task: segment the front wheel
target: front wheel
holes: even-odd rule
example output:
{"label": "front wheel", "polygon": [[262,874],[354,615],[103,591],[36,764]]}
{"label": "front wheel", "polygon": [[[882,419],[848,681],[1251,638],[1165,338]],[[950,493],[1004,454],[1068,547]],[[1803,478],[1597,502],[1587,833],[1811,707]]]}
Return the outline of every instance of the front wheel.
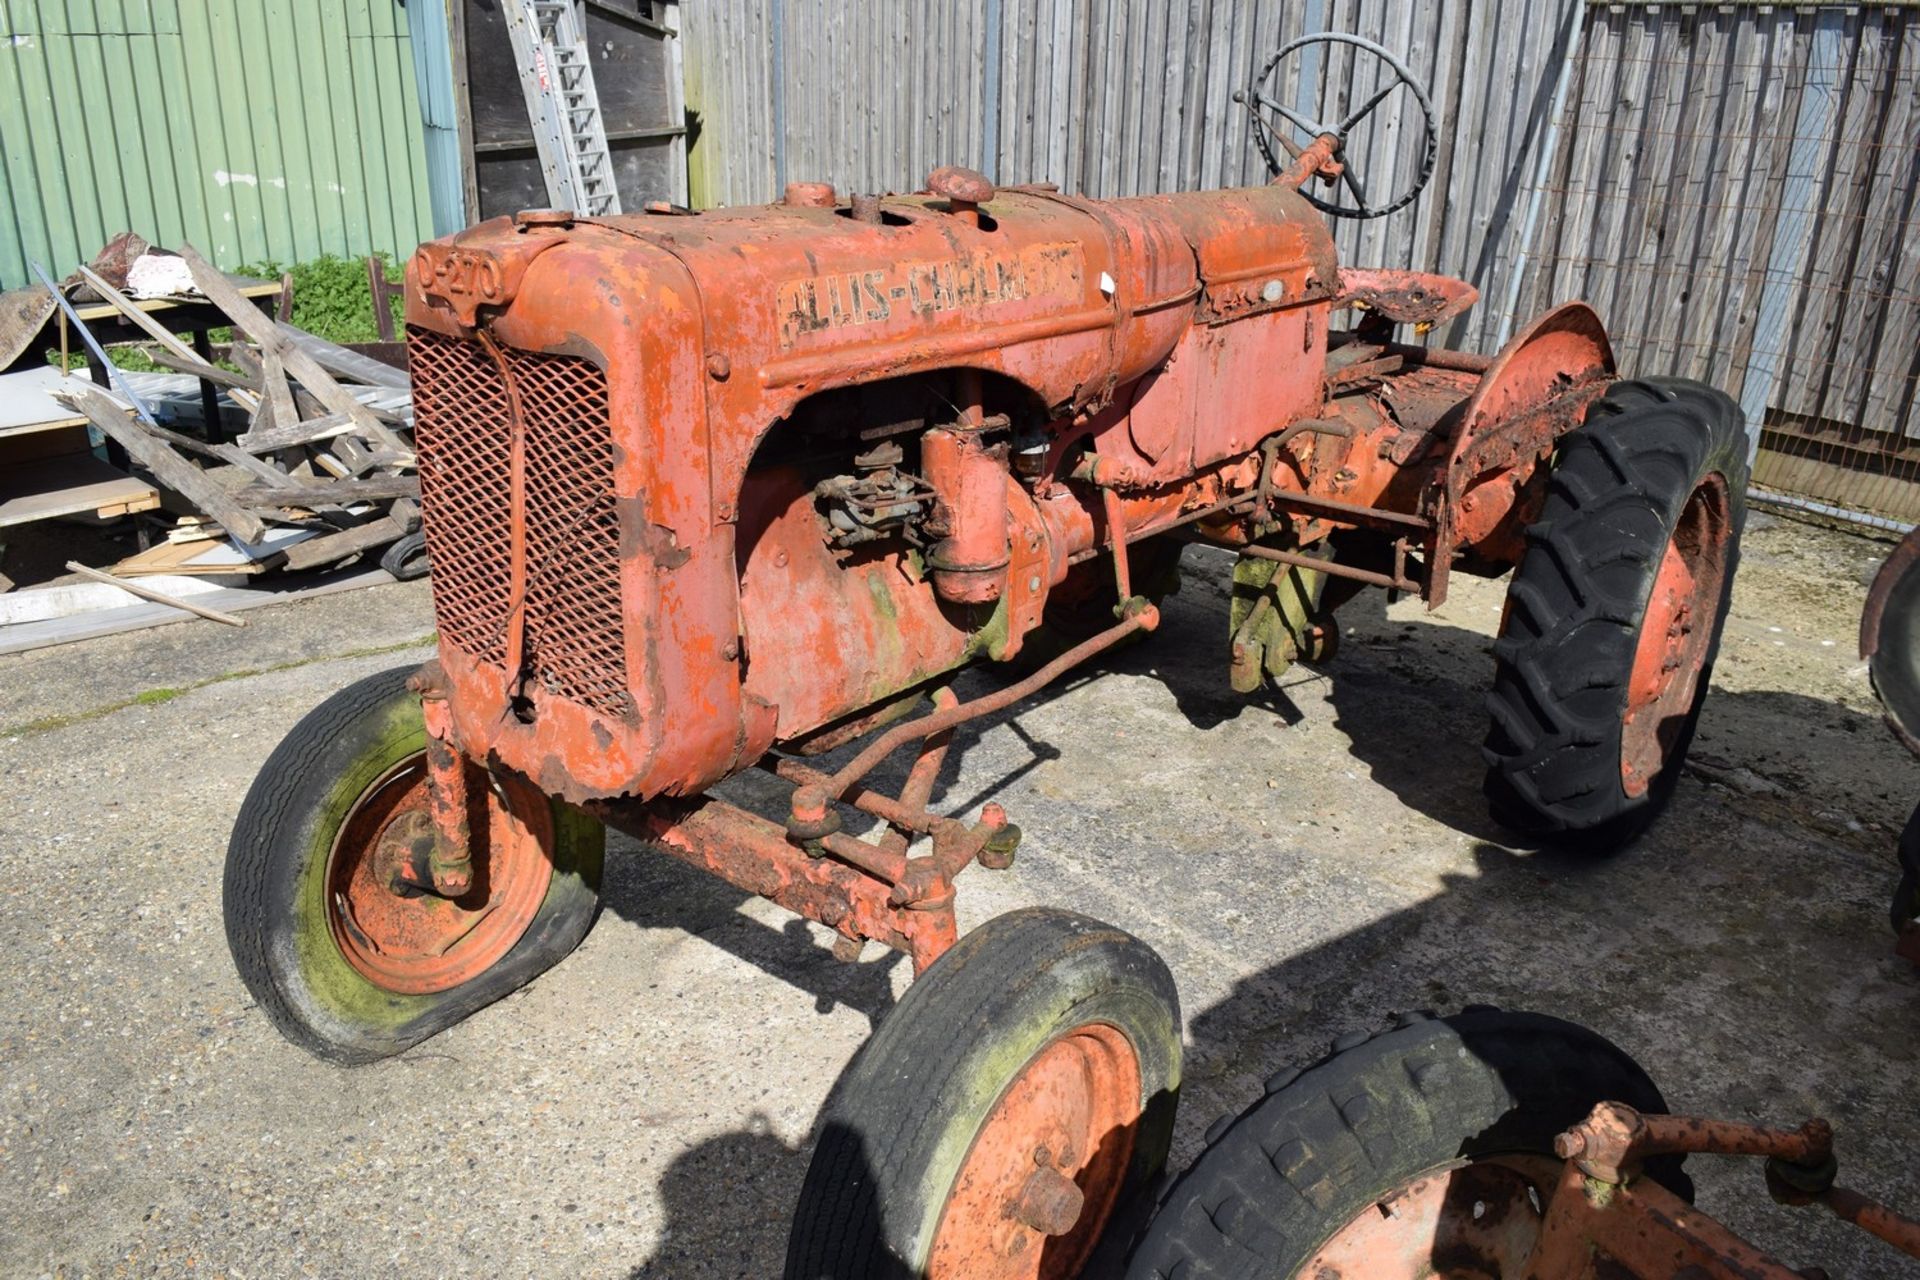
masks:
{"label": "front wheel", "polygon": [[435,893],[429,867],[434,827],[426,809],[425,727],[419,700],[407,687],[408,667],[370,676],[338,692],[301,720],[266,761],[244,801],[230,840],[224,877],[223,912],[228,943],[239,976],[283,1036],[324,1059],[357,1064],[396,1054],[529,982],[569,953],[585,935],[596,911],[605,835],[598,822],[554,802],[524,780],[468,767],[474,877],[470,889],[456,898]]}
{"label": "front wheel", "polygon": [[1169,1148],[1180,1067],[1180,1021],[1173,979],[1153,949],[1118,929],[1066,912],[1032,908],[1003,915],[966,935],[918,979],[855,1059],[829,1099],[792,1227],[786,1280],[1055,1280],[1079,1275],[1115,1208],[1133,1200],[1162,1168]]}
{"label": "front wheel", "polygon": [[[1285,1071],[1268,1082],[1267,1097],[1209,1131],[1207,1147],[1171,1189],[1129,1265],[1128,1280],[1225,1280],[1229,1277],[1371,1277],[1382,1280],[1427,1280],[1436,1275],[1521,1276],[1562,1170],[1552,1140],[1603,1101],[1622,1101],[1649,1114],[1667,1111],[1657,1087],[1624,1052],[1592,1031],[1546,1016],[1481,1008],[1438,1019],[1407,1015],[1386,1033],[1337,1040],[1332,1055],[1304,1071]],[[1692,1191],[1678,1156],[1648,1159],[1645,1175],[1687,1200]]]}
{"label": "front wheel", "polygon": [[1584,424],[1563,439],[1553,459],[1548,497],[1513,577],[1498,640],[1486,746],[1486,790],[1495,820],[1526,836],[1594,851],[1615,849],[1639,835],[1665,805],[1678,779],[1706,693],[1728,609],[1745,512],[1747,444],[1738,407],[1725,394],[1697,383],[1666,379],[1618,383],[1591,409]]}

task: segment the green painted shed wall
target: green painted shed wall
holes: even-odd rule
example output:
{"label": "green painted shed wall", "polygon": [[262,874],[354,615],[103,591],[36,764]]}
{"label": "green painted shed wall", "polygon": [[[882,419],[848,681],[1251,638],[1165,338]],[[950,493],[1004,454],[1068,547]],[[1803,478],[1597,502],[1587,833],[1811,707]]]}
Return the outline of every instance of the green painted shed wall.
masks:
{"label": "green painted shed wall", "polygon": [[403,257],[433,229],[407,12],[399,0],[0,0],[0,288],[27,281],[29,259],[62,276],[120,231],[131,230],[166,248],[189,241],[223,266],[384,251]]}

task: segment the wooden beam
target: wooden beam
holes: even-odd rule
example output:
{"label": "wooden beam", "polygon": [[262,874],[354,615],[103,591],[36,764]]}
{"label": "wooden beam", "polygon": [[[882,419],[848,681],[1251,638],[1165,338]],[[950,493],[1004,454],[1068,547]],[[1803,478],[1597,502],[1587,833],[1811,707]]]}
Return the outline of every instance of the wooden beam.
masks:
{"label": "wooden beam", "polygon": [[260,542],[267,527],[218,482],[177,454],[171,446],[128,416],[118,403],[96,388],[73,384],[63,392],[63,398],[105,434],[120,444],[133,459],[148,470],[160,483],[177,492],[246,545]]}
{"label": "wooden beam", "polygon": [[[242,296],[232,283],[190,245],[183,244],[179,250],[200,290],[233,321],[236,328],[259,347],[262,358],[277,357],[285,371],[312,393],[330,412],[346,414],[364,434],[403,451],[408,446],[350,394],[306,352],[297,347],[279,325]],[[276,413],[276,423],[286,424]]]}
{"label": "wooden beam", "polygon": [[[263,350],[260,356],[263,368],[262,387],[264,398],[263,403],[271,407],[271,422],[277,426],[288,426],[299,423],[303,416],[296,405],[282,362],[273,351]],[[251,427],[248,435],[256,434]]]}
{"label": "wooden beam", "polygon": [[308,569],[336,562],[387,544],[402,536],[406,531],[400,523],[390,517],[381,517],[354,528],[305,540],[288,546],[285,550],[285,568],[292,570]]}
{"label": "wooden beam", "polygon": [[[407,371],[389,365],[372,357],[328,341],[292,325],[282,325],[290,340],[329,372],[356,383],[395,389],[405,389],[411,386]],[[383,335],[385,341],[394,341],[390,327]],[[380,308],[376,298],[376,315]]]}
{"label": "wooden beam", "polygon": [[258,381],[218,366],[207,365],[196,356],[190,360],[179,358],[170,351],[148,352],[148,357],[156,364],[175,371],[188,374],[225,387],[249,390],[257,389]]}
{"label": "wooden beam", "polygon": [[70,560],[65,568],[84,577],[115,586],[138,598],[165,605],[231,626],[242,627],[247,625],[245,620],[159,591],[142,585],[133,583]]}
{"label": "wooden beam", "polygon": [[105,302],[145,332],[169,353],[178,359],[202,368],[209,367],[192,348],[180,340],[177,335],[153,318],[151,314],[138,307],[118,289],[84,264],[77,268],[83,280],[95,290]]}
{"label": "wooden beam", "polygon": [[252,508],[294,506],[312,509],[315,505],[388,500],[399,498],[418,499],[418,477],[408,476],[379,476],[364,479],[309,482],[283,488],[260,485],[245,486],[232,495],[233,500]]}
{"label": "wooden beam", "polygon": [[346,415],[335,414],[295,423],[285,427],[274,426],[262,431],[250,432],[238,438],[235,443],[247,452],[258,455],[270,453],[286,448],[318,442],[354,430],[354,424]]}

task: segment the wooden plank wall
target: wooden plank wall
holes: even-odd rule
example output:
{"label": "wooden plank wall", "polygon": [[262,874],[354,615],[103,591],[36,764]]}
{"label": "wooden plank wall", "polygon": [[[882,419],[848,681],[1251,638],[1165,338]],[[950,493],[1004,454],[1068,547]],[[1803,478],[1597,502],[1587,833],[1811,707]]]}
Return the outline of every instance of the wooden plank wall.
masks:
{"label": "wooden plank wall", "polygon": [[[688,104],[695,120],[691,189],[696,206],[772,201],[788,180],[829,180],[843,191],[911,191],[939,164],[968,163],[1004,183],[1050,180],[1069,192],[1111,196],[1240,185],[1265,179],[1244,109],[1231,102],[1283,42],[1311,30],[1362,33],[1400,52],[1431,88],[1440,143],[1434,183],[1416,205],[1380,220],[1340,225],[1341,250],[1353,261],[1454,271],[1482,282],[1490,297],[1501,296],[1511,232],[1522,215],[1561,63],[1581,5],[1574,0],[1491,0],[1442,5],[1426,0],[833,0],[706,0],[683,6]],[[1410,98],[1397,96],[1353,148],[1377,186],[1408,177],[1419,148],[1419,122]],[[1365,101],[1383,68],[1367,56],[1338,50],[1320,59],[1310,104]],[[1299,60],[1277,79],[1282,101],[1297,102]],[[1485,310],[1464,328],[1465,341],[1479,341],[1492,322]]]}
{"label": "wooden plank wall", "polygon": [[[1385,218],[1336,226],[1344,261],[1459,274],[1481,287],[1482,305],[1440,339],[1480,351],[1557,300],[1588,298],[1613,329],[1623,369],[1700,377],[1728,389],[1766,430],[1757,478],[1838,506],[1910,520],[1920,509],[1920,426],[1915,414],[1920,365],[1920,5],[1590,3],[1573,0],[967,0],[704,0],[684,7],[695,204],[767,202],[787,180],[827,179],[843,190],[916,190],[935,164],[969,163],[1004,183],[1052,179],[1068,190],[1102,197],[1247,184],[1265,178],[1244,111],[1230,101],[1283,42],[1309,31],[1355,32],[1399,51],[1430,88],[1440,135],[1434,182],[1415,205]],[[1377,62],[1339,49],[1290,66],[1269,88],[1280,100],[1331,114],[1381,85]],[[1398,94],[1349,145],[1373,194],[1405,182],[1420,150],[1418,109]]]}
{"label": "wooden plank wall", "polygon": [[1623,369],[1706,379],[1730,391],[1763,430],[1757,482],[1850,510],[1909,522],[1920,512],[1920,410],[1920,208],[1920,9],[1913,5],[1769,7],[1596,5],[1590,10],[1516,310],[1528,315],[1558,299],[1584,296],[1606,317]]}

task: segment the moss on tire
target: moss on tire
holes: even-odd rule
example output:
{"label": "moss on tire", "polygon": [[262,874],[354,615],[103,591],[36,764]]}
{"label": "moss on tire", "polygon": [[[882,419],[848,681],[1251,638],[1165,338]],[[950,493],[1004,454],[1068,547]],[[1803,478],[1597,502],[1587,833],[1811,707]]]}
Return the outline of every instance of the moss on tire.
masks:
{"label": "moss on tire", "polygon": [[286,1038],[324,1059],[353,1065],[392,1056],[529,982],[568,954],[588,932],[598,905],[605,835],[598,821],[555,801],[552,880],[531,923],[506,955],[479,976],[443,991],[411,996],[388,991],[361,974],[341,953],[328,921],[327,870],[334,839],[358,800],[394,767],[425,750],[425,731],[417,697],[405,687],[413,668],[393,668],[340,690],[298,722],[266,761],[244,800],[229,842],[223,884],[223,915],[228,945],[239,975],[263,1011]]}

